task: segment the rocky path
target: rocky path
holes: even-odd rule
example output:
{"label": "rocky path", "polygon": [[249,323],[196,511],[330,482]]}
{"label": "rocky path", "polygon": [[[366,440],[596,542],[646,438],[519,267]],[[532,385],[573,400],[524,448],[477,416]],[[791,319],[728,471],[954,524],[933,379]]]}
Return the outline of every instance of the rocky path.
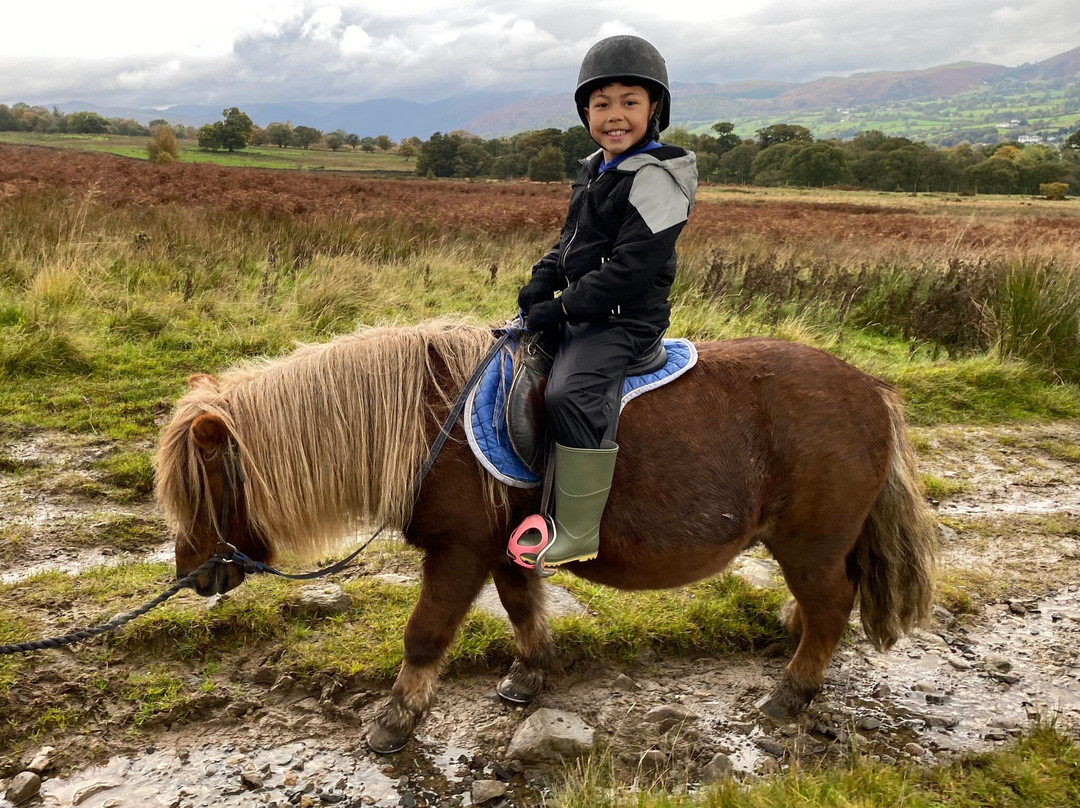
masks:
{"label": "rocky path", "polygon": [[[725,658],[641,658],[628,666],[593,661],[575,664],[529,709],[510,707],[494,696],[495,674],[463,676],[443,682],[435,706],[406,752],[393,758],[374,757],[361,742],[383,693],[348,693],[272,680],[245,686],[243,693],[222,704],[213,719],[145,732],[137,747],[130,738],[103,738],[65,738],[64,760],[77,759],[79,750],[106,762],[92,767],[58,766],[47,749],[26,755],[23,772],[0,784],[0,807],[33,792],[26,804],[103,806],[317,805],[434,806],[535,804],[562,776],[551,755],[553,745],[605,754],[621,780],[695,785],[722,777],[750,777],[816,761],[858,754],[885,761],[944,762],[963,752],[1005,744],[1035,721],[1050,721],[1075,734],[1080,723],[1080,582],[1077,575],[1080,482],[1072,449],[1078,443],[1075,423],[986,429],[953,427],[916,431],[924,471],[953,485],[936,507],[943,524],[943,578],[958,596],[975,593],[967,614],[936,608],[934,626],[903,640],[887,654],[876,653],[856,630],[834,655],[823,693],[798,721],[776,722],[761,717],[752,706],[777,680],[790,651]],[[34,494],[9,475],[0,475],[0,496],[5,500],[0,527],[28,524],[43,507],[66,507],[80,519],[78,494]],[[757,586],[781,586],[770,558],[741,558],[738,571]],[[63,543],[35,542],[38,557],[0,562],[0,573],[19,576]],[[77,474],[81,456],[101,448],[75,447],[56,473]],[[562,609],[581,609],[565,591],[557,600]],[[490,593],[481,603],[498,609]]]}

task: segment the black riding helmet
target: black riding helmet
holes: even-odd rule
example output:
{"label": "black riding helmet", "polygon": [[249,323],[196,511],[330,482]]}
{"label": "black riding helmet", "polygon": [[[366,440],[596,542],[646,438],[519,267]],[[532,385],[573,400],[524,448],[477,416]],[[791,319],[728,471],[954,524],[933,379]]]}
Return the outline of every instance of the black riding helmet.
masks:
{"label": "black riding helmet", "polygon": [[588,104],[589,96],[596,88],[621,79],[631,79],[659,94],[657,110],[650,122],[649,137],[655,138],[669,125],[670,92],[665,61],[657,49],[645,39],[630,35],[620,35],[604,39],[592,46],[583,59],[574,97],[579,116],[588,129],[588,120],[583,110]]}

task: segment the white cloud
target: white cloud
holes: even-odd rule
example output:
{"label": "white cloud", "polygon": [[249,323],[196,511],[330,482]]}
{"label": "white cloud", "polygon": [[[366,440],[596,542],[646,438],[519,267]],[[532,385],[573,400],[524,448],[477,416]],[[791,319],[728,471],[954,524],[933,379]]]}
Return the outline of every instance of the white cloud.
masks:
{"label": "white cloud", "polygon": [[567,91],[588,46],[607,34],[634,33],[652,40],[665,56],[674,82],[722,82],[753,78],[799,81],[866,70],[916,68],[968,59],[1010,65],[1047,58],[1080,43],[1080,22],[1067,0],[910,0],[901,6],[869,3],[862,0],[745,0],[739,3],[675,4],[644,0],[596,0],[588,6],[563,0],[477,0],[468,6],[457,0],[226,0],[186,0],[166,17],[147,13],[146,0],[65,0],[61,2],[12,4],[0,13],[0,25],[9,33],[0,52],[0,101],[50,102],[77,99],[113,104],[224,103],[302,100],[358,100],[391,95],[430,100],[487,88],[540,92]]}
{"label": "white cloud", "polygon": [[301,34],[305,37],[317,40],[330,40],[340,28],[342,19],[342,9],[337,6],[324,6],[314,11],[303,24]]}
{"label": "white cloud", "polygon": [[341,42],[341,50],[344,55],[351,55],[365,53],[369,51],[372,45],[373,41],[372,37],[359,25],[349,25],[345,30]]}

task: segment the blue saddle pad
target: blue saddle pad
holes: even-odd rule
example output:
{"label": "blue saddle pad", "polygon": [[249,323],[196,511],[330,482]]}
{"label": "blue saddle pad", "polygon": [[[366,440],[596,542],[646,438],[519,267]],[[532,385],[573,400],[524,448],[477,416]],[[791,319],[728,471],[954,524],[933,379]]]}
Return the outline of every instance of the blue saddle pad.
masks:
{"label": "blue saddle pad", "polygon": [[[478,460],[492,475],[505,484],[516,487],[529,488],[539,485],[542,479],[527,468],[511,446],[506,419],[506,398],[512,381],[513,358],[517,345],[512,339],[488,364],[479,382],[468,397],[463,418],[469,443]],[[683,339],[666,339],[664,343],[669,357],[664,367],[651,374],[628,377],[624,383],[620,410],[632,399],[674,380],[695,365],[698,352],[691,341]]]}

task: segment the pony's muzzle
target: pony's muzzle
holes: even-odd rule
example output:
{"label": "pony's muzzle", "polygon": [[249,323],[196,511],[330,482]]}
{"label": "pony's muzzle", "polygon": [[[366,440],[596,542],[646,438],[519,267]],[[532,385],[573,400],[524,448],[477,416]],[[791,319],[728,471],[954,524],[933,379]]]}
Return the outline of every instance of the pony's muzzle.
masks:
{"label": "pony's muzzle", "polygon": [[[236,564],[221,562],[212,566],[194,579],[191,586],[199,596],[208,597],[223,594],[240,585],[244,581],[245,573]],[[178,569],[177,578],[184,578],[184,573]]]}

